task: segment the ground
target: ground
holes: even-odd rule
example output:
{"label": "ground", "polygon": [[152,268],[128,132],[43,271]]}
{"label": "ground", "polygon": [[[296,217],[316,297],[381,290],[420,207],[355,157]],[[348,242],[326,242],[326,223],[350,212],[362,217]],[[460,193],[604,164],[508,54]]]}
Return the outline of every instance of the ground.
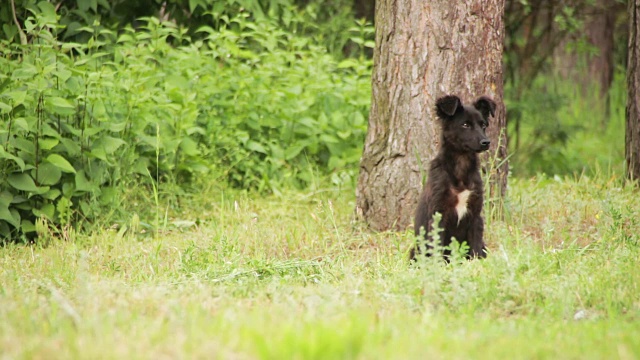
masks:
{"label": "ground", "polygon": [[145,213],[132,206],[132,218],[127,227],[107,227],[90,235],[68,233],[65,240],[51,235],[38,245],[11,244],[0,248],[0,346],[2,358],[56,359],[119,358],[329,359],[344,358],[376,359],[473,358],[606,358],[637,359],[640,355],[640,273],[636,270],[640,253],[640,208],[636,201],[638,191],[611,174],[592,177],[511,179],[504,207],[499,209],[490,198],[486,207],[486,241],[491,252],[486,260],[443,263],[431,259],[417,267],[408,266],[407,251],[413,241],[412,233],[372,233],[353,220],[354,189],[284,193],[277,197],[261,197],[211,186],[195,197],[156,206],[156,223],[162,231],[143,233]]}

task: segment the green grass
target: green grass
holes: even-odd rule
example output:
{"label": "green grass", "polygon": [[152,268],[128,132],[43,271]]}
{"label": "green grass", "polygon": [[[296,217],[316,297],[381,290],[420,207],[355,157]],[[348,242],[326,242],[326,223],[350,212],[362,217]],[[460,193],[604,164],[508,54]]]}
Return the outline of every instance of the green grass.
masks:
{"label": "green grass", "polygon": [[487,260],[451,263],[427,262],[420,268],[408,267],[406,259],[412,240],[410,233],[370,233],[352,221],[354,204],[353,190],[285,194],[280,197],[256,198],[237,192],[206,187],[198,196],[160,205],[162,232],[142,234],[138,218],[153,224],[156,211],[144,197],[154,194],[136,193],[129,231],[110,229],[90,236],[70,233],[67,241],[51,236],[47,246],[7,245],[0,249],[0,352],[3,358],[73,359],[160,358],[288,359],[339,358],[382,359],[498,358],[629,359],[640,358],[640,277],[638,270],[640,222],[636,191],[615,177],[543,178],[525,180],[511,179],[504,219],[487,219],[486,237],[491,253]]}

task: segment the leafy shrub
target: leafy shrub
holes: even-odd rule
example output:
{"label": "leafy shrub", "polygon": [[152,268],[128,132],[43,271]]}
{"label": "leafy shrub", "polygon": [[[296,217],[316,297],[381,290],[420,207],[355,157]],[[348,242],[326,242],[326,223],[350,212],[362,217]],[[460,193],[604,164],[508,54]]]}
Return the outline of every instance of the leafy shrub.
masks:
{"label": "leafy shrub", "polygon": [[[116,161],[115,152],[126,142],[112,135],[122,130],[97,114],[95,106],[91,101],[95,96],[92,88],[99,82],[100,74],[90,69],[101,53],[86,53],[91,45],[61,44],[55,39],[56,17],[52,4],[42,3],[39,11],[25,23],[27,33],[35,42],[27,47],[17,47],[3,43],[8,50],[0,61],[2,87],[0,97],[0,135],[5,139],[0,146],[0,156],[3,160],[0,181],[0,233],[3,237],[35,231],[35,217],[41,217],[67,227],[71,221],[91,216],[100,211],[98,207],[114,201],[115,187],[119,173],[110,171]],[[72,218],[71,208],[81,209]],[[83,55],[78,59],[72,53]]]}
{"label": "leafy shrub", "polygon": [[282,183],[303,187],[310,183],[315,169],[325,172],[346,172],[347,176],[354,176],[354,166],[359,160],[361,145],[364,139],[370,94],[369,74],[370,62],[363,60],[357,61],[350,59],[337,63],[324,49],[307,38],[299,38],[268,23],[252,24],[238,17],[234,22],[238,29],[224,28],[217,32],[210,28],[202,28],[208,35],[205,40],[202,61],[197,66],[199,78],[199,97],[203,106],[200,113],[199,122],[206,130],[214,157],[225,170],[231,183],[244,188],[270,189]]}
{"label": "leafy shrub", "polygon": [[185,185],[194,177],[221,175],[233,186],[272,192],[283,186],[308,187],[316,174],[332,174],[336,183],[350,181],[355,174],[364,137],[370,92],[368,76],[371,63],[362,58],[337,61],[311,38],[299,36],[268,21],[248,22],[245,15],[226,20],[221,29],[203,28],[204,41],[191,41],[185,30],[153,18],[141,19],[145,24],[137,29],[128,27],[118,34],[97,26],[78,29],[90,35],[86,44],[60,42],[55,35],[61,27],[51,4],[41,3],[40,9],[26,21],[25,31],[33,43],[25,47],[3,42],[4,54],[0,61],[0,138],[7,139],[0,144],[0,234],[5,237],[34,232],[36,217],[64,227],[118,208],[121,187],[130,182],[162,181]]}

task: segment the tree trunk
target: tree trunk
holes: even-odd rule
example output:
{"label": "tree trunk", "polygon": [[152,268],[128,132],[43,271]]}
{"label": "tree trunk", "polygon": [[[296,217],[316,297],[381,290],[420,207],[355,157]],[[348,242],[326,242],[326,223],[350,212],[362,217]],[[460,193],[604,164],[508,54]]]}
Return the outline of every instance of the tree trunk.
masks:
{"label": "tree trunk", "polygon": [[[436,98],[446,94],[456,94],[466,103],[470,103],[481,95],[488,95],[498,103],[495,119],[491,119],[488,133],[492,142],[490,151],[483,156],[484,169],[490,171],[495,194],[504,194],[507,176],[505,113],[503,98],[502,55],[504,34],[503,13],[505,0],[428,0],[377,0],[376,5],[376,43],[372,81],[372,104],[358,182],[356,212],[374,229],[379,231],[391,229],[403,230],[410,226],[429,162],[436,153],[440,137],[434,110]],[[490,165],[489,156],[495,161]]]}
{"label": "tree trunk", "polygon": [[[619,4],[609,0],[597,0],[594,4],[587,6],[584,12],[585,22],[581,31],[565,38],[554,54],[554,66],[561,77],[577,83],[583,95],[589,95],[594,86],[598,87],[600,99],[603,99],[604,113],[603,121],[607,120],[609,108],[609,92],[613,79],[615,64],[614,54],[616,19],[620,11],[626,11]],[[583,47],[574,48],[570,49],[567,45],[572,43],[577,44],[579,39],[583,39],[596,50],[594,54],[592,51],[585,51]]]}
{"label": "tree trunk", "polygon": [[615,10],[613,2],[609,0],[599,0],[595,7],[595,13],[590,19],[585,27],[588,41],[598,50],[598,53],[588,59],[590,77],[596,81],[599,85],[600,95],[604,98],[608,98],[608,92],[613,80],[614,68],[614,40],[615,18]]}
{"label": "tree trunk", "polygon": [[375,9],[375,1],[369,0],[354,0],[353,6],[356,18],[361,19],[363,18],[370,22],[374,23]]}
{"label": "tree trunk", "polygon": [[640,44],[638,41],[638,35],[640,31],[640,0],[629,0],[628,4],[629,24],[628,58],[627,71],[627,85],[628,95],[626,111],[626,122],[625,153],[627,169],[627,174],[630,179],[636,180],[640,179],[640,114],[638,90],[640,89],[640,75],[639,71],[640,51]]}

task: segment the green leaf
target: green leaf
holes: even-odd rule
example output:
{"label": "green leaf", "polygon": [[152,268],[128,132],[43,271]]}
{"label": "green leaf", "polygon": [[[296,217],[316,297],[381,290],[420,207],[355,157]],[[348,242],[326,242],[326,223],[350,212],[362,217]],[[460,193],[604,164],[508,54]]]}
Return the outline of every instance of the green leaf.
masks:
{"label": "green leaf", "polygon": [[205,165],[201,163],[197,162],[185,162],[181,164],[183,164],[185,169],[190,172],[208,173],[210,169]]}
{"label": "green leaf", "polygon": [[75,107],[72,103],[65,99],[60,97],[47,97],[45,100],[45,104],[48,104],[55,107],[72,109]]}
{"label": "green leaf", "polygon": [[119,147],[126,144],[124,140],[116,138],[109,136],[104,136],[99,139],[93,144],[93,150],[99,149],[103,150],[105,154],[109,155],[114,153]]}
{"label": "green leaf", "polygon": [[353,113],[352,123],[352,127],[354,127],[356,128],[364,125],[366,121],[364,115],[359,111],[357,111]]}
{"label": "green leaf", "polygon": [[9,224],[4,221],[0,221],[0,239],[7,239],[10,237],[12,230],[9,226]]}
{"label": "green leaf", "polygon": [[312,128],[314,129],[318,127],[318,125],[317,121],[312,118],[308,117],[302,117],[298,122],[298,123],[306,126],[307,127]]}
{"label": "green leaf", "polygon": [[42,136],[44,137],[57,139],[59,142],[60,136],[60,132],[56,129],[53,128],[52,125],[57,125],[52,122],[53,123],[46,123],[46,122],[42,124]]}
{"label": "green leaf", "polygon": [[117,189],[113,187],[104,187],[102,188],[101,189],[101,194],[99,198],[100,204],[106,206],[114,204],[117,204],[118,200],[119,200],[118,193]]}
{"label": "green leaf", "polygon": [[62,185],[62,192],[65,197],[70,198],[74,195],[75,191],[75,184],[71,182],[63,182]]}
{"label": "green leaf", "polygon": [[15,90],[17,91],[10,91],[4,94],[10,98],[14,107],[16,106],[24,103],[27,94],[26,90],[21,91]]}
{"label": "green leaf", "polygon": [[[61,177],[61,171],[58,167],[53,164],[49,163],[42,163],[39,167],[37,173],[37,177],[36,179],[39,185],[55,185],[60,181]],[[35,172],[35,170],[32,171]]]}
{"label": "green leaf", "polygon": [[72,173],[76,173],[76,171],[73,167],[66,159],[61,156],[57,154],[52,154],[47,157],[47,161],[52,164],[56,166],[61,170],[65,172]]}
{"label": "green leaf", "polygon": [[106,56],[108,56],[112,53],[106,52],[98,52],[91,54],[91,58],[95,59]]}
{"label": "green leaf", "polygon": [[35,225],[29,220],[24,219],[23,221],[22,219],[21,230],[22,232],[26,233],[31,232],[35,232],[36,230]]}
{"label": "green leaf", "polygon": [[271,143],[273,144],[269,144],[270,150],[270,158],[276,161],[280,161],[284,160],[285,156],[285,152],[284,151],[280,146],[279,144],[275,144]]}
{"label": "green leaf", "polygon": [[2,28],[5,33],[6,36],[5,39],[10,39],[17,35],[18,33],[17,27],[15,25],[11,24],[3,24]]}
{"label": "green leaf", "polygon": [[57,199],[61,194],[61,191],[57,189],[54,188],[43,194],[42,193],[42,197],[46,199],[53,200]]}
{"label": "green leaf", "polygon": [[38,7],[40,8],[41,12],[41,16],[44,21],[49,24],[54,24],[57,22],[56,15],[56,11],[54,5],[50,3],[45,1],[42,1],[38,3]]}
{"label": "green leaf", "polygon": [[358,62],[354,59],[350,58],[340,62],[337,67],[340,69],[347,68],[353,68],[357,66],[358,64]]}
{"label": "green leaf", "polygon": [[75,180],[75,190],[77,191],[81,191],[90,192],[94,191],[96,187],[95,186],[92,182],[88,180],[85,174],[84,170],[81,170],[77,172]]}
{"label": "green leaf", "polygon": [[12,194],[4,190],[0,195],[0,220],[4,220],[15,227],[18,228],[20,224],[20,216],[14,209],[13,213],[9,208],[13,198]]}
{"label": "green leaf", "polygon": [[59,142],[59,140],[54,138],[43,138],[39,139],[39,145],[40,149],[45,150],[49,150],[56,146]]}
{"label": "green leaf", "polygon": [[20,217],[18,212],[14,210],[12,211],[4,204],[0,203],[0,220],[3,220],[17,228],[21,227],[20,226]]}
{"label": "green leaf", "polygon": [[357,44],[363,44],[364,42],[365,41],[361,38],[355,37],[351,37],[350,40]]}
{"label": "green leaf", "polygon": [[267,152],[265,148],[261,144],[254,141],[249,141],[246,146],[248,149],[253,151],[258,152],[265,154],[267,154]]}
{"label": "green leaf", "polygon": [[193,13],[195,9],[199,6],[203,6],[202,4],[202,0],[189,0],[189,8],[191,13]]}
{"label": "green leaf", "polygon": [[70,139],[66,138],[61,138],[61,142],[68,155],[72,157],[75,157],[79,155],[81,151],[81,147],[74,141]]}
{"label": "green leaf", "polygon": [[128,123],[124,121],[122,122],[115,122],[109,123],[108,127],[109,131],[114,132],[120,132],[126,129],[127,124]]}
{"label": "green leaf", "polygon": [[201,127],[197,126],[195,126],[190,128],[185,131],[188,135],[198,134],[202,135],[206,135],[207,133],[207,131]]}
{"label": "green leaf", "polygon": [[7,191],[2,191],[4,192],[0,192],[0,205],[5,204],[6,204],[7,208],[12,202],[14,197],[13,194]]}
{"label": "green leaf", "polygon": [[[67,39],[73,35],[75,35],[79,33],[78,29],[82,26],[79,22],[75,21],[74,21],[67,23],[66,28],[65,35],[65,39]],[[61,48],[66,50],[71,49],[79,49],[83,48],[76,43],[62,43]]]}
{"label": "green leaf", "polygon": [[84,214],[91,214],[91,207],[89,203],[85,201],[80,201],[79,204],[81,211]]}
{"label": "green leaf", "polygon": [[[11,75],[12,79],[17,80],[26,80],[31,78],[37,74],[38,73],[38,69],[33,65],[29,63],[23,62],[20,67],[17,68]],[[20,81],[16,82],[20,84]]]}
{"label": "green leaf", "polygon": [[200,153],[198,149],[197,143],[190,138],[186,137],[181,141],[180,145],[180,149],[188,156],[196,156]]}
{"label": "green leaf", "polygon": [[12,109],[13,107],[10,105],[1,101],[0,102],[0,114],[4,114],[9,113]]}
{"label": "green leaf", "polygon": [[11,202],[13,204],[22,204],[29,201],[28,200],[26,197],[25,197],[19,194],[16,194],[13,198]]}
{"label": "green leaf", "polygon": [[24,173],[15,173],[8,176],[7,180],[10,185],[14,188],[18,190],[30,192],[37,192],[40,190],[36,186],[34,181],[28,174]]}
{"label": "green leaf", "polygon": [[331,156],[329,160],[327,165],[329,169],[333,170],[344,166],[344,160],[341,159],[337,156]]}
{"label": "green leaf", "polygon": [[145,157],[141,157],[137,159],[136,160],[131,168],[131,171],[138,174],[143,175],[148,175],[149,171],[148,169],[149,167],[149,159]]}
{"label": "green leaf", "polygon": [[92,110],[93,116],[97,119],[101,120],[102,122],[106,115],[107,115],[105,106],[103,101],[99,100],[98,100],[94,102]]}
{"label": "green leaf", "polygon": [[297,156],[304,148],[304,146],[302,145],[297,144],[289,147],[285,150],[285,160],[289,160]]}
{"label": "green leaf", "polygon": [[320,140],[325,143],[329,144],[330,143],[339,143],[339,140],[335,137],[331,135],[327,134],[323,134],[320,136]]}
{"label": "green leaf", "polygon": [[0,159],[12,160],[13,161],[19,166],[21,171],[25,171],[25,161],[20,158],[9,153],[5,152],[4,148],[0,145]]}
{"label": "green leaf", "polygon": [[32,213],[38,217],[45,217],[53,221],[54,219],[55,211],[55,207],[53,204],[49,203],[44,205],[40,208],[34,208],[32,209]]}
{"label": "green leaf", "polygon": [[18,127],[25,131],[31,131],[31,128],[25,118],[15,118],[14,120],[14,124]]}
{"label": "green leaf", "polygon": [[24,151],[29,154],[35,154],[35,146],[33,142],[25,139],[21,137],[17,137],[10,140],[11,145],[20,150]]}
{"label": "green leaf", "polygon": [[54,71],[53,70],[53,75],[57,76],[62,82],[64,82],[71,77],[72,73],[72,72],[66,69],[62,68]]}
{"label": "green leaf", "polygon": [[123,34],[119,36],[116,42],[117,43],[130,43],[134,42],[134,40],[132,36],[128,34]]}
{"label": "green leaf", "polygon": [[351,130],[348,129],[344,131],[339,131],[336,133],[341,139],[346,140],[351,136]]}
{"label": "green leaf", "polygon": [[60,97],[47,97],[44,102],[45,104],[45,109],[55,114],[64,115],[71,115],[75,113],[75,107],[72,103],[65,99]]}

